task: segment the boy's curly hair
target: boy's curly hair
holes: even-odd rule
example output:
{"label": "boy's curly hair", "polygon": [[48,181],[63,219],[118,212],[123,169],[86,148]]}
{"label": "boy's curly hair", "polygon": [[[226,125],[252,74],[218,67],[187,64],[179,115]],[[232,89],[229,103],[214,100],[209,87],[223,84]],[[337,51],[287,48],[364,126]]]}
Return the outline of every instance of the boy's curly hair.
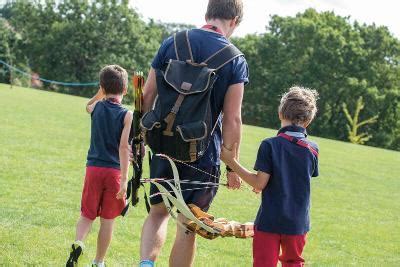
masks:
{"label": "boy's curly hair", "polygon": [[310,123],[314,118],[317,111],[317,107],[318,91],[298,86],[293,86],[282,96],[278,110],[282,118],[290,121],[294,124],[299,124]]}
{"label": "boy's curly hair", "polygon": [[122,94],[125,88],[126,89],[128,85],[128,75],[126,70],[118,65],[108,65],[101,69],[100,73],[99,74],[100,84],[101,86],[104,90],[106,94]]}

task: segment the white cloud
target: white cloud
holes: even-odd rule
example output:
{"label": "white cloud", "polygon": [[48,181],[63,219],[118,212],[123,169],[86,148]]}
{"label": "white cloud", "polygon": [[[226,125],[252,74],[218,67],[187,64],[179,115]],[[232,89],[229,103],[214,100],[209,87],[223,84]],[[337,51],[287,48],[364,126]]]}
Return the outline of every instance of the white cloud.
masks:
{"label": "white cloud", "polygon": [[[400,38],[400,2],[393,0],[288,0],[243,0],[245,13],[243,22],[238,29],[235,35],[242,36],[248,33],[264,32],[270,16],[275,14],[283,16],[292,16],[299,12],[311,7],[319,11],[333,11],[337,14],[343,16],[350,16],[352,20],[356,20],[362,23],[384,25],[388,27],[390,31]],[[131,0],[131,5],[135,7],[146,18],[151,18],[165,22],[176,22],[193,24],[197,26],[204,24],[204,16],[208,1],[209,0]]]}

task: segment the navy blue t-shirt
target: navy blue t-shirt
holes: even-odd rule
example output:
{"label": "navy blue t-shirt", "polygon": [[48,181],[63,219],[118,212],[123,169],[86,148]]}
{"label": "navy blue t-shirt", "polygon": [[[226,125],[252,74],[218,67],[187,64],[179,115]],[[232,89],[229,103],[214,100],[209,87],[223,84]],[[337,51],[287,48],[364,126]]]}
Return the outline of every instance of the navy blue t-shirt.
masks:
{"label": "navy blue t-shirt", "polygon": [[124,127],[124,119],[128,110],[122,107],[120,104],[112,102],[108,100],[98,101],[91,115],[91,135],[90,146],[87,157],[87,166],[108,167],[118,169],[120,169],[119,152],[119,147],[122,131]]}
{"label": "navy blue t-shirt", "polygon": [[[255,221],[255,224],[258,230],[267,232],[294,235],[299,235],[308,232],[310,228],[310,185],[311,177],[318,177],[318,158],[308,149],[293,143],[282,137],[276,136],[276,137],[265,139],[260,145],[254,169],[271,175],[267,185],[262,192],[262,202]],[[304,141],[318,152],[317,144],[311,142],[306,139],[307,134],[304,128],[296,126],[290,126],[280,129],[278,133],[284,133]]]}
{"label": "navy blue t-shirt", "polygon": [[[217,73],[219,77],[216,82],[211,97],[211,107],[212,117],[217,119],[217,125],[214,132],[208,149],[198,162],[198,165],[206,167],[220,165],[220,151],[222,136],[221,129],[222,123],[222,119],[219,115],[223,109],[224,98],[229,86],[234,84],[241,83],[248,84],[248,66],[245,58],[242,56],[235,59],[230,63],[221,68]],[[193,29],[189,31],[189,39],[193,56],[195,62],[199,63],[204,61],[209,57],[222,48],[230,43],[225,37],[218,33],[207,31],[200,29]],[[153,69],[160,69],[172,59],[176,59],[173,36],[165,39],[152,62]]]}

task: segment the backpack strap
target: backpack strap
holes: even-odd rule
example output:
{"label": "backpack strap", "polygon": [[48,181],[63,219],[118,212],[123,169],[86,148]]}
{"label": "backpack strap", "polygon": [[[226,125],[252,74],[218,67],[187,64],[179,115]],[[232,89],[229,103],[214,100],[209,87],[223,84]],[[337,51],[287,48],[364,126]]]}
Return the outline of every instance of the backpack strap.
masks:
{"label": "backpack strap", "polygon": [[174,44],[175,52],[177,60],[182,61],[190,60],[194,62],[191,48],[188,34],[189,30],[184,30],[186,31],[181,31],[174,34]]}
{"label": "backpack strap", "polygon": [[282,133],[281,133],[277,135],[295,144],[308,149],[314,156],[318,157],[319,154],[318,153],[315,148],[314,148],[309,144],[308,143],[301,140],[295,137]]}
{"label": "backpack strap", "polygon": [[232,44],[229,44],[218,51],[212,55],[204,61],[210,69],[214,69],[217,70],[221,68],[236,58],[244,55],[241,51]]}

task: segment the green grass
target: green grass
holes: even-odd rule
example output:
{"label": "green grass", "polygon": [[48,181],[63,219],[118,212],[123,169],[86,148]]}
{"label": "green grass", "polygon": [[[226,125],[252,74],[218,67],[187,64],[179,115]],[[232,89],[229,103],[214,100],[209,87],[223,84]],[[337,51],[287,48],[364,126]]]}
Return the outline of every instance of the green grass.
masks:
{"label": "green grass", "polygon": [[[80,212],[80,199],[90,134],[90,117],[84,112],[85,98],[76,97],[30,89],[0,85],[0,265],[22,266],[27,265],[60,266],[65,262],[70,244],[74,239],[75,224]],[[335,266],[352,265],[375,266],[400,266],[400,153],[366,146],[361,146],[319,138],[311,138],[320,144],[320,176],[312,181],[312,229],[309,235],[304,255],[308,264],[315,266]],[[143,203],[131,211],[127,218],[117,220],[115,233],[107,259],[109,266],[131,266],[139,261],[139,244],[140,232],[146,213]],[[228,238],[210,241],[199,238],[195,266],[251,266],[251,240]],[[247,190],[231,191],[221,188],[211,210],[214,215],[245,222],[253,220],[260,201],[259,197]],[[241,160],[246,166],[252,167],[260,140],[275,135],[275,130],[244,126]],[[175,229],[174,222],[170,220],[168,238],[157,265],[166,267]],[[97,221],[86,243],[88,249],[81,262],[89,264],[95,253]],[[272,117],[276,114],[265,114]]]}

